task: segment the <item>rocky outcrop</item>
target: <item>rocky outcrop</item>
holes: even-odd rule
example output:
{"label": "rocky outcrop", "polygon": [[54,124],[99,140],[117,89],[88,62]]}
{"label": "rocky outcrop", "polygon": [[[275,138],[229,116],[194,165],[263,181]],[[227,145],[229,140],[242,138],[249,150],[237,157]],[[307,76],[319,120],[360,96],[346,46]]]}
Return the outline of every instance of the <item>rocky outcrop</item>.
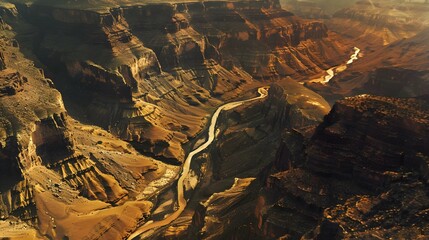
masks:
{"label": "rocky outcrop", "polygon": [[273,165],[276,171],[283,171],[288,170],[301,165],[303,157],[303,152],[305,144],[307,132],[311,132],[315,129],[312,127],[309,129],[306,128],[298,130],[294,129],[286,130],[285,129],[281,137],[281,143],[277,150],[275,159]]}
{"label": "rocky outcrop", "polygon": [[[377,236],[384,238],[406,236],[410,238],[425,238],[428,224],[425,214],[428,208],[426,192],[427,188],[428,160],[427,144],[428,118],[428,106],[427,97],[402,99],[362,95],[337,102],[305,146],[305,156],[295,155],[287,148],[281,147],[282,159],[276,160],[276,166],[287,170],[271,174],[267,179],[267,189],[273,197],[275,204],[267,210],[265,226],[274,237],[286,236],[292,238],[315,239],[370,238]],[[295,144],[293,138],[287,137],[291,150]],[[283,220],[287,218],[295,221]]]}
{"label": "rocky outcrop", "polygon": [[377,195],[361,195],[350,198],[343,204],[328,208],[324,212],[321,224],[317,227],[315,231],[305,236],[304,239],[363,238],[372,238],[376,237],[387,238],[404,238],[423,239],[427,238],[428,223],[427,216],[428,205],[427,186],[418,181],[412,177],[403,179],[401,183],[394,184],[390,190]]}
{"label": "rocky outcrop", "polygon": [[[270,121],[273,128],[281,129],[288,128],[293,128],[297,129],[315,125],[322,121],[323,116],[329,111],[329,105],[318,95],[310,91],[306,91],[302,88],[302,92],[291,90],[284,86],[274,84],[270,86],[268,98],[264,107],[266,118]],[[298,84],[287,86],[290,88],[296,88],[293,90],[297,90],[300,88]]]}
{"label": "rocky outcrop", "polygon": [[299,167],[294,166],[289,170],[280,172],[270,175],[267,179],[266,188],[269,194],[272,198],[273,204],[268,207],[264,224],[267,230],[266,236],[272,236],[276,237],[287,236],[294,239],[298,239],[314,229],[318,224],[323,215],[324,209],[341,203],[347,198],[355,195],[368,193],[367,191],[356,185],[351,181],[343,180],[341,181],[311,172]]}
{"label": "rocky outcrop", "polygon": [[[255,195],[254,188],[255,183],[251,183],[256,179],[249,178],[244,179],[235,179],[234,184],[228,189],[223,192],[215,193],[206,201],[202,203],[195,213],[193,219],[193,226],[200,229],[198,235],[205,239],[235,238],[235,236],[240,236],[237,238],[248,238],[257,237],[262,230],[261,225],[257,225],[262,221],[262,213],[265,202],[262,196],[257,202],[253,201],[253,195]],[[253,219],[249,226],[246,222],[249,218]],[[238,228],[233,228],[230,226],[243,226]]]}
{"label": "rocky outcrop", "polygon": [[[394,172],[405,166],[412,159],[417,159],[419,154],[428,155],[427,146],[428,123],[428,106],[426,100],[416,99],[397,99],[362,95],[337,102],[333,109],[325,119],[324,123],[318,127],[307,150],[307,166],[314,171],[340,175],[346,177],[351,177],[373,187],[382,186],[395,179],[396,175],[390,175],[390,171]],[[420,168],[415,165],[414,170]]]}
{"label": "rocky outcrop", "polygon": [[[0,86],[0,96],[7,95],[15,95],[17,92],[22,91],[22,85],[26,82],[26,78],[24,78],[17,72],[4,70],[0,74],[2,75],[2,79],[4,79]],[[6,69],[5,63],[4,65],[3,64],[5,70]],[[1,58],[0,60],[0,66],[1,64]]]}
{"label": "rocky outcrop", "polygon": [[0,70],[2,70],[6,69],[6,66],[3,54],[2,52],[0,55]]}
{"label": "rocky outcrop", "polygon": [[[323,116],[329,111],[329,105],[318,95],[302,86],[291,79],[285,79],[281,83],[271,85],[266,99],[259,104],[247,104],[238,107],[222,116],[221,115],[219,127],[220,132],[216,144],[216,149],[213,153],[217,160],[214,163],[214,177],[219,179],[230,178],[231,176],[248,177],[254,177],[276,158],[276,154],[284,154],[282,153],[276,153],[278,145],[284,129],[297,129],[293,131],[306,132],[309,128],[313,127],[323,120]],[[295,154],[299,147],[292,150]],[[234,144],[240,141],[240,145]],[[268,148],[263,146],[273,146]]]}

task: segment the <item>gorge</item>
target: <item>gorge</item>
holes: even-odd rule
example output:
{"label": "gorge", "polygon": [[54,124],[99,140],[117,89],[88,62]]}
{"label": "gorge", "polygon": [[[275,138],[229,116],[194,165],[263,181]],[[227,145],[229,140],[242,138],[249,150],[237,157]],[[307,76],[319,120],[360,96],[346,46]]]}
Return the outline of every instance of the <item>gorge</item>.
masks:
{"label": "gorge", "polygon": [[0,4],[0,239],[368,239],[425,239],[429,237],[429,167],[429,5],[423,1],[360,0],[347,2],[332,0],[232,0],[177,1],[159,0],[2,0]]}

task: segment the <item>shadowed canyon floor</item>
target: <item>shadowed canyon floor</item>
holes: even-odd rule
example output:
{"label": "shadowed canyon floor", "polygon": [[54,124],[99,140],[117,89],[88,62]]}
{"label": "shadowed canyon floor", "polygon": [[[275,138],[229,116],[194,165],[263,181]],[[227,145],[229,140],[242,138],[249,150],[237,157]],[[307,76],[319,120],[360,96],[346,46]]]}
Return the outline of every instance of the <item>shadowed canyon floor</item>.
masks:
{"label": "shadowed canyon floor", "polygon": [[429,91],[429,5],[423,1],[360,0],[356,1],[312,0],[308,1],[250,0],[164,1],[116,0],[6,0],[0,2],[0,238],[13,239],[302,239],[429,239]]}

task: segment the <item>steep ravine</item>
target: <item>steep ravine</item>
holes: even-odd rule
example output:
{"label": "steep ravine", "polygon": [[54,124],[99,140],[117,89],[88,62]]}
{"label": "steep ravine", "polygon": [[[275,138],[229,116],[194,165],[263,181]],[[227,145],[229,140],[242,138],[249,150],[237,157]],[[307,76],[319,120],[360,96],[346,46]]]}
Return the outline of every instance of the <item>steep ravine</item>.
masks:
{"label": "steep ravine", "polygon": [[289,78],[280,85],[276,84],[271,85],[267,98],[248,105],[243,105],[225,113],[219,120],[218,133],[214,145],[209,152],[196,159],[201,164],[195,164],[192,169],[197,173],[190,179],[195,179],[199,182],[197,186],[190,184],[185,184],[186,189],[194,189],[188,207],[178,219],[162,230],[157,231],[153,234],[142,235],[143,238],[176,238],[183,239],[187,238],[220,239],[227,238],[252,239],[261,235],[260,230],[248,225],[260,221],[259,216],[254,215],[255,210],[259,215],[263,210],[264,206],[255,202],[261,194],[259,190],[263,184],[266,175],[276,158],[276,153],[282,134],[282,128],[295,128],[305,132],[323,120],[323,116],[329,111],[329,106],[322,98]]}
{"label": "steep ravine", "polygon": [[[427,194],[428,160],[427,151],[428,97],[403,99],[363,95],[342,100],[336,103],[330,112],[316,128],[283,128],[282,141],[275,155],[273,164],[269,164],[256,178],[250,178],[244,174],[234,175],[241,177],[227,183],[222,191],[217,190],[208,195],[200,194],[206,197],[196,209],[189,223],[177,222],[175,227],[169,229],[169,236],[175,236],[206,239],[316,239],[372,238],[376,237],[389,238],[424,239],[428,237],[428,221],[425,217],[429,207]],[[257,160],[251,152],[247,155],[251,145],[237,147],[241,155],[252,161]],[[211,184],[215,184],[228,176],[222,175],[212,180]],[[217,157],[214,161],[226,161],[234,156],[229,156],[224,159]],[[242,113],[252,113],[251,109],[244,109]],[[217,145],[220,149],[229,147],[225,145]],[[210,193],[209,189],[201,191]],[[225,140],[219,139],[220,144]]]}
{"label": "steep ravine", "polygon": [[287,76],[299,77],[318,73],[331,66],[339,63],[345,52],[341,43],[333,37],[322,22],[303,20],[280,8],[277,1],[235,2],[210,1],[206,3],[159,3],[128,5],[106,10],[93,8],[83,3],[80,7],[35,1],[32,5],[10,0],[15,4],[9,10],[15,14],[6,14],[5,20],[18,31],[17,38],[24,47],[35,53],[65,97],[68,108],[80,118],[109,130],[122,139],[130,142],[142,152],[151,153],[170,162],[181,163],[185,155],[182,146],[197,135],[206,123],[208,111],[225,99],[231,99],[251,88],[253,80],[278,80]]}
{"label": "steep ravine", "polygon": [[179,178],[177,182],[177,203],[178,207],[174,212],[162,220],[153,222],[149,224],[146,224],[135,231],[127,239],[133,239],[144,233],[149,230],[159,228],[168,225],[172,222],[178,218],[185,209],[187,204],[187,200],[184,195],[184,183],[185,179],[189,179],[190,168],[192,163],[193,157],[201,152],[205,151],[211,144],[214,140],[216,136],[216,132],[215,131],[217,122],[221,111],[226,110],[230,110],[242,105],[248,103],[252,102],[256,100],[265,98],[269,94],[267,93],[268,87],[262,87],[257,90],[260,96],[240,101],[232,102],[223,105],[218,108],[213,114],[211,118],[210,124],[208,128],[207,140],[201,145],[197,148],[191,151],[188,155],[185,161]]}
{"label": "steep ravine", "polygon": [[[151,218],[155,222],[185,206],[174,204],[175,180],[183,181],[185,190],[184,199],[191,199],[179,218],[171,218],[172,223],[147,234],[151,238],[189,237],[194,238],[240,237],[244,236],[266,238],[288,233],[299,235],[316,227],[321,212],[293,215],[303,220],[302,228],[282,227],[290,209],[302,209],[301,205],[287,206],[270,192],[288,191],[267,184],[276,172],[288,170],[291,166],[304,165],[302,149],[330,109],[329,105],[322,97],[299,84],[298,80],[318,74],[345,61],[349,50],[319,21],[301,19],[279,7],[278,1],[218,1],[175,3],[153,3],[125,4],[121,1],[102,1],[110,7],[92,8],[93,1],[78,1],[75,5],[54,1],[10,0],[14,4],[0,3],[0,101],[0,237],[24,238],[119,239],[128,235]],[[186,163],[186,154],[203,131],[209,125],[214,127],[209,132],[217,136],[211,147],[195,159],[186,178],[178,176],[180,165]],[[211,114],[225,102],[235,102],[255,96],[251,90],[265,85],[271,85],[267,98],[239,106],[219,116],[217,128],[209,124]],[[285,215],[277,214],[277,208],[288,208]]]}

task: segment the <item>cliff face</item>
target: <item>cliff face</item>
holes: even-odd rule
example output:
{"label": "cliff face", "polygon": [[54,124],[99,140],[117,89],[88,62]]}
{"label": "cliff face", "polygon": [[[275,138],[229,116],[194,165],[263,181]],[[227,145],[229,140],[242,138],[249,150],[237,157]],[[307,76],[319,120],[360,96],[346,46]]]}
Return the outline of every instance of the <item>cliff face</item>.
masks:
{"label": "cliff face", "polygon": [[[258,237],[259,228],[258,223],[261,220],[264,203],[264,199],[259,199],[259,202],[254,201],[256,184],[254,178],[246,178],[242,179],[236,178],[230,188],[222,192],[214,193],[207,201],[203,202],[194,215],[192,221],[193,226],[200,229],[199,235],[204,239],[238,238],[240,239]],[[249,218],[251,222],[250,226],[247,226]],[[231,228],[231,226],[236,226],[235,228]]]}
{"label": "cliff face", "polygon": [[[427,160],[429,153],[427,152],[428,106],[427,98],[419,98],[401,99],[363,95],[338,101],[305,145],[305,155],[301,158],[291,151],[279,160],[287,163],[286,170],[270,175],[267,180],[267,188],[275,197],[275,205],[268,210],[265,224],[275,236],[287,235],[294,238],[318,239],[369,238],[376,236],[384,238],[404,236],[411,238],[427,237],[427,220],[423,217],[428,208],[426,192],[427,188]],[[288,137],[289,146],[293,146],[294,138]],[[285,221],[286,215],[295,221]],[[291,156],[300,159],[291,162]],[[281,147],[281,152],[286,152],[285,147]]]}
{"label": "cliff face", "polygon": [[44,65],[67,99],[66,104],[82,108],[84,113],[91,122],[108,129],[121,138],[133,143],[138,149],[177,163],[183,160],[184,152],[181,146],[200,131],[205,121],[205,109],[219,103],[216,98],[229,99],[246,90],[253,79],[279,79],[286,76],[298,77],[319,72],[341,60],[345,48],[333,38],[328,38],[329,32],[323,23],[316,21],[304,21],[281,9],[277,1],[232,2],[214,1],[199,3],[150,3],[130,5],[119,1],[106,3],[110,8],[93,8],[90,3],[81,3],[73,6],[61,3],[51,3],[43,1],[26,4],[16,1],[17,16],[5,19],[21,31],[17,36],[24,46],[33,50]]}
{"label": "cliff face", "polygon": [[[324,124],[319,126],[307,151],[308,160],[307,164],[310,168],[319,172],[332,173],[359,178],[362,174],[366,175],[371,170],[383,172],[398,170],[401,166],[408,165],[408,161],[415,161],[420,154],[429,155],[427,147],[428,139],[424,136],[428,135],[427,103],[422,100],[413,99],[407,100],[368,96],[364,95],[347,99],[337,102],[330,114],[325,119]],[[389,176],[378,175],[374,171],[373,182],[368,182],[373,176],[361,176],[370,178],[363,181],[373,186],[383,185],[388,180]]]}
{"label": "cliff face", "polygon": [[[324,221],[318,230],[318,236],[356,237],[360,238],[380,234],[384,237],[400,236],[423,237],[419,231],[427,229],[427,220],[418,221],[414,216],[421,216],[428,209],[427,198],[424,193],[427,189],[427,157],[429,153],[427,148],[428,124],[428,103],[426,98],[412,99],[400,99],[366,96],[358,96],[337,103],[322,125],[320,125],[309,146],[307,161],[310,169],[317,172],[323,172],[352,178],[357,182],[372,189],[376,188],[382,189],[374,194],[354,196],[348,199],[341,205],[324,210]],[[323,148],[323,152],[316,150]]]}
{"label": "cliff face", "polygon": [[[61,94],[55,89],[52,81],[44,76],[43,70],[36,68],[34,62],[26,58],[15,37],[19,37],[12,27],[2,22],[4,28],[0,33],[1,64],[0,75],[0,218],[2,232],[0,237],[13,237],[20,239],[33,237],[60,238],[67,237],[79,239],[91,233],[94,238],[103,237],[114,238],[121,237],[136,226],[137,222],[148,214],[152,204],[146,201],[136,202],[125,202],[128,198],[133,198],[147,187],[150,181],[163,177],[167,169],[164,164],[151,158],[140,155],[134,148],[98,127],[82,124],[70,117],[65,109]],[[9,14],[4,18],[14,17],[17,10],[12,7],[1,10]],[[78,226],[79,230],[73,229],[72,225]],[[153,187],[147,194],[153,194]]]}
{"label": "cliff face", "polygon": [[282,84],[284,85],[273,84],[270,88],[268,98],[264,107],[266,117],[275,129],[293,128],[298,129],[303,128],[317,124],[322,121],[323,116],[329,111],[330,107],[326,101],[318,95],[310,91],[306,91],[305,88],[301,87],[296,84]]}
{"label": "cliff face", "polygon": [[[329,110],[328,104],[318,95],[292,80],[317,73],[343,60],[344,48],[321,22],[303,20],[280,8],[278,1],[215,1],[174,3],[133,1],[55,1],[9,0],[15,4],[1,3],[0,74],[0,227],[6,220],[18,225],[30,228],[42,237],[57,239],[68,238],[74,239],[123,238],[151,213],[152,204],[145,199],[156,199],[159,192],[175,179],[178,168],[145,156],[141,152],[177,165],[183,161],[187,146],[206,125],[208,113],[221,103],[239,97],[250,97],[255,86],[265,85],[267,80],[279,82],[271,87],[268,99],[257,104],[240,106],[237,110],[221,117],[220,133],[213,154],[213,175],[209,177],[215,184],[209,195],[219,189],[224,192],[235,176],[245,179],[237,182],[217,200],[216,196],[206,202],[200,215],[195,217],[197,234],[204,232],[204,228],[223,226],[225,233],[215,232],[212,237],[228,234],[240,236],[240,232],[218,221],[231,220],[242,226],[249,236],[271,236],[276,230],[263,229],[265,204],[248,177],[265,175],[273,159],[278,169],[287,170],[292,166],[281,161],[286,155],[292,164],[301,157],[299,144],[287,151],[275,151],[284,126],[294,129],[293,141],[312,132],[315,126]],[[225,217],[221,214],[230,209],[213,206],[218,200],[226,204],[239,204],[244,198],[247,204],[240,212],[253,211],[243,219],[233,213]],[[215,216],[210,224],[200,224],[210,215],[204,215],[206,210]],[[14,232],[18,238],[26,238],[19,232]],[[256,227],[245,227],[249,220]],[[17,219],[27,220],[25,224]]]}
{"label": "cliff face", "polygon": [[[219,132],[215,145],[209,154],[207,168],[212,168],[212,173],[201,180],[201,187],[196,194],[204,204],[197,204],[193,217],[189,222],[186,231],[190,238],[201,236],[205,239],[261,239],[272,236],[272,230],[266,224],[266,215],[272,200],[265,190],[261,190],[261,185],[263,185],[272,168],[279,170],[286,170],[301,160],[303,147],[303,138],[301,134],[308,132],[323,120],[323,116],[329,111],[329,105],[318,95],[289,78],[281,83],[271,85],[266,99],[238,107],[230,112],[226,112],[220,117]],[[281,146],[285,149],[278,152],[280,139],[285,139]],[[288,222],[288,216],[280,217],[282,222]],[[285,160],[286,156],[291,161]],[[249,178],[255,178],[252,182]],[[294,146],[292,141],[296,141]]]}

